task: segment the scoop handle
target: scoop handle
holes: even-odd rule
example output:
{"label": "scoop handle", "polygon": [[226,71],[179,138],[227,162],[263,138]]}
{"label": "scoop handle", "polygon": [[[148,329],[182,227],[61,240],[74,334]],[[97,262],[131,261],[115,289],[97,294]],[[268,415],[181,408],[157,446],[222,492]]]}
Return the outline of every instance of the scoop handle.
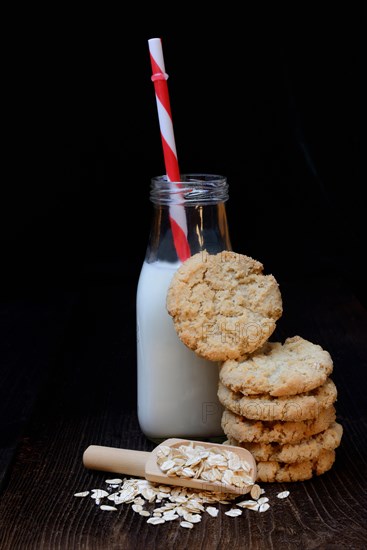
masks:
{"label": "scoop handle", "polygon": [[125,474],[134,476],[145,477],[145,466],[147,461],[151,454],[150,452],[139,451],[127,449],[122,449],[103,446],[91,445],[83,452],[83,463],[86,468],[117,473]]}

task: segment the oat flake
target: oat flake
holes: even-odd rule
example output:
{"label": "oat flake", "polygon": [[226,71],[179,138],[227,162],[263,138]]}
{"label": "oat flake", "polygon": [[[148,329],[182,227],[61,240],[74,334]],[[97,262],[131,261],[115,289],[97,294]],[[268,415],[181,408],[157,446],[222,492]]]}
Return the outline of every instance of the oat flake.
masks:
{"label": "oat flake", "polygon": [[237,508],[233,508],[228,511],[225,512],[225,515],[232,517],[236,517],[241,515],[243,511]]}
{"label": "oat flake", "polygon": [[193,524],[187,521],[181,521],[180,524],[181,527],[192,529],[194,526]]}
{"label": "oat flake", "polygon": [[241,508],[252,508],[255,506],[259,506],[259,503],[255,500],[241,500],[241,502],[237,502],[236,504]]}
{"label": "oat flake", "polygon": [[147,523],[155,525],[165,523],[165,520],[163,518],[159,517],[152,517],[147,520]]}
{"label": "oat flake", "polygon": [[259,508],[259,512],[263,512],[267,511],[270,507],[270,506],[267,502],[262,504],[261,504]]}
{"label": "oat flake", "polygon": [[133,511],[136,512],[141,512],[143,510],[143,506],[140,504],[133,504],[132,507]]}
{"label": "oat flake", "polygon": [[109,493],[107,491],[99,489],[93,489],[92,492],[91,498],[95,499],[99,499],[98,500],[107,496],[108,496]]}
{"label": "oat flake", "polygon": [[106,478],[105,483],[113,485],[118,485],[122,483],[122,479],[118,478],[113,478],[115,479],[107,479]]}
{"label": "oat flake", "polygon": [[259,499],[259,498],[261,494],[261,489],[259,485],[258,484],[254,484],[251,489],[250,493],[251,497],[255,500]]}
{"label": "oat flake", "polygon": [[206,508],[206,512],[213,517],[217,517],[219,512],[219,509],[214,507],[209,506]]}

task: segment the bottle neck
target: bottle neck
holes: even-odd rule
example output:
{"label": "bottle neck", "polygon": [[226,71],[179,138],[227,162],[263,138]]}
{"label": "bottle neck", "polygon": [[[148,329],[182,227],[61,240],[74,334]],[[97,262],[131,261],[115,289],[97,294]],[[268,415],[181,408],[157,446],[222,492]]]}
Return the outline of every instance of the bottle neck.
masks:
{"label": "bottle neck", "polygon": [[183,222],[183,231],[186,236],[191,256],[205,249],[209,253],[217,253],[223,250],[230,250],[231,246],[228,227],[225,204],[228,198],[228,186],[226,178],[222,176],[209,174],[183,174],[180,182],[169,182],[166,176],[157,177],[152,179],[150,196],[154,212],[146,257],[147,262],[162,261],[177,264],[179,260],[175,245],[171,219]]}

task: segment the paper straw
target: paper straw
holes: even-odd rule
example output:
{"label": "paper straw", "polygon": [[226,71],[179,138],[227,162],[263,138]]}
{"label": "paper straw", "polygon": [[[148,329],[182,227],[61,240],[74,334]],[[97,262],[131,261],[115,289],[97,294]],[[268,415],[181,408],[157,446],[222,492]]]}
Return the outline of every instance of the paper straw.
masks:
{"label": "paper straw", "polygon": [[[167,80],[168,76],[165,71],[165,67],[161,39],[159,38],[153,38],[148,40],[152,70],[152,80],[154,84],[160,129],[167,178],[173,185],[179,189],[180,174],[175,142],[168,89]],[[183,261],[190,257],[190,250],[187,238],[187,223],[184,205],[170,205],[169,210],[170,221],[175,248],[179,259]]]}

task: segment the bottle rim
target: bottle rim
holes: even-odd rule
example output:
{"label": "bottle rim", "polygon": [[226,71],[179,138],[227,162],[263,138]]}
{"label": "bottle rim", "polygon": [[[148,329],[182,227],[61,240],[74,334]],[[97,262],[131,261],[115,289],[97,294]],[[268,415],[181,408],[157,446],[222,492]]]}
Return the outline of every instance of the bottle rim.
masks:
{"label": "bottle rim", "polygon": [[227,201],[229,197],[227,177],[218,174],[198,173],[190,173],[186,174],[181,174],[181,182],[173,182],[169,181],[166,175],[156,176],[151,179],[150,195],[150,199],[154,204],[163,205],[182,204],[186,206],[204,204],[215,204]]}

